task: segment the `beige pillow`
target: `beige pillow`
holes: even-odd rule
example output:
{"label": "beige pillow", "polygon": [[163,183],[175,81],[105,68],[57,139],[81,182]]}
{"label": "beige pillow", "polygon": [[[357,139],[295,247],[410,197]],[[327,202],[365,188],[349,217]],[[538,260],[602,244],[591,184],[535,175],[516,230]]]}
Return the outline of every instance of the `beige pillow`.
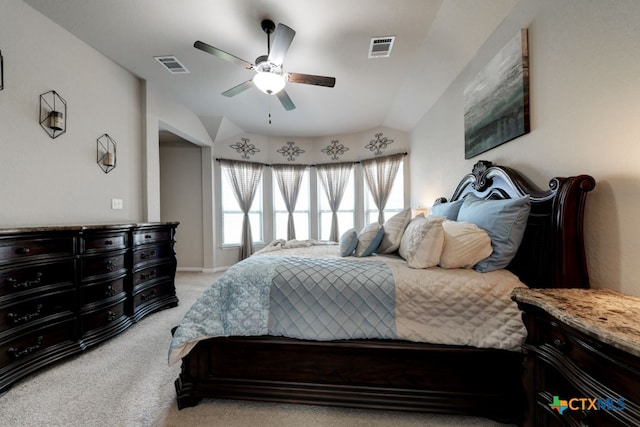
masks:
{"label": "beige pillow", "polygon": [[382,241],[375,252],[379,253],[391,253],[395,251],[399,248],[403,234],[411,218],[411,209],[407,208],[393,216],[384,222],[383,226],[384,228],[384,235]]}
{"label": "beige pillow", "polygon": [[444,243],[444,231],[442,225],[445,217],[427,216],[429,217],[417,216],[410,222],[405,231],[400,244],[399,252],[400,256],[406,260],[410,268],[428,268],[436,266],[439,263]]}
{"label": "beige pillow", "polygon": [[454,268],[471,268],[477,263],[490,256],[492,252],[491,239],[486,231],[474,224],[464,222],[450,221],[446,221],[442,224],[444,232],[444,246],[439,263],[440,267],[449,269]]}

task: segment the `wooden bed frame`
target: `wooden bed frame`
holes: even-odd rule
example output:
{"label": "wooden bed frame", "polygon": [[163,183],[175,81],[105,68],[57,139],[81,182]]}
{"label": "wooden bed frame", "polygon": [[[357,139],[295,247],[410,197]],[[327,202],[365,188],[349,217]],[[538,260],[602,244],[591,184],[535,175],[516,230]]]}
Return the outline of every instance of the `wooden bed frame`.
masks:
{"label": "wooden bed frame", "polygon": [[[324,342],[261,336],[212,338],[199,342],[183,360],[181,373],[175,383],[179,409],[194,406],[203,398],[222,398],[398,410],[481,416],[505,422],[521,422],[525,408],[521,378],[524,354],[510,351],[387,340],[355,340]],[[493,165],[481,160],[460,182],[450,201],[456,201],[471,192],[483,198],[500,199],[530,195],[532,208],[524,238],[516,256],[508,268],[530,287],[555,288],[589,287],[583,240],[583,216],[586,193],[594,188],[595,180],[587,175],[552,179],[546,192],[538,189],[512,169]]]}

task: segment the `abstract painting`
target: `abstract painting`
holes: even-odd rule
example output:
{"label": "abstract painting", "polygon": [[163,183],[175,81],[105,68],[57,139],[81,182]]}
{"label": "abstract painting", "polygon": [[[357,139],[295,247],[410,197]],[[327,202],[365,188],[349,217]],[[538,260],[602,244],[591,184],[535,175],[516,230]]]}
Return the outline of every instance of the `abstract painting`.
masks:
{"label": "abstract painting", "polygon": [[464,90],[465,159],[471,158],[506,142],[530,132],[529,107],[529,58],[528,54],[527,29],[521,29],[475,77]]}

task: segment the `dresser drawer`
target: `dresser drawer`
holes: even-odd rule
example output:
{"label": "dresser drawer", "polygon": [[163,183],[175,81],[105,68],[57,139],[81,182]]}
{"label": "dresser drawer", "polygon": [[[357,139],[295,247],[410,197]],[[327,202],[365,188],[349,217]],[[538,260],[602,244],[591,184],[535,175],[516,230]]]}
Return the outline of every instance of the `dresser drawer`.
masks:
{"label": "dresser drawer", "polygon": [[0,342],[0,368],[15,362],[24,361],[37,357],[49,348],[65,342],[72,342],[74,339],[74,327],[75,317],[70,317],[59,321],[50,323],[46,326],[12,338],[6,341]]}
{"label": "dresser drawer", "polygon": [[145,263],[164,258],[168,257],[173,256],[173,252],[172,248],[170,244],[163,244],[165,245],[147,246],[143,246],[142,248],[138,249],[133,252],[133,259],[134,269],[137,264]]}
{"label": "dresser drawer", "polygon": [[80,249],[82,253],[87,253],[99,251],[103,251],[123,249],[127,248],[128,238],[128,233],[124,231],[123,232],[113,233],[106,233],[86,234],[81,236],[80,241]]}
{"label": "dresser drawer", "polygon": [[8,270],[0,270],[0,301],[7,299],[11,299],[25,296],[32,293],[39,292],[47,288],[62,286],[73,286],[75,280],[74,265],[74,261],[71,260],[62,262],[34,264],[28,267],[19,268]]}
{"label": "dresser drawer", "polygon": [[126,252],[119,252],[121,253],[112,254],[107,256],[103,255],[97,256],[88,256],[81,258],[81,279],[84,280],[92,279],[109,276],[115,276],[126,272]]}
{"label": "dresser drawer", "polygon": [[96,282],[82,285],[79,289],[80,295],[80,305],[83,306],[100,302],[116,296],[124,292],[124,286],[125,278],[124,276],[114,280]]}
{"label": "dresser drawer", "polygon": [[120,301],[108,307],[95,310],[82,312],[80,317],[81,333],[83,335],[90,331],[100,328],[115,324],[120,320],[127,317],[125,314],[125,297]]}
{"label": "dresser drawer", "polygon": [[137,293],[133,295],[134,303],[134,309],[148,303],[152,303],[153,301],[161,298],[167,296],[171,296],[175,295],[175,289],[174,284],[170,281],[165,281],[155,285],[151,287],[146,288]]}
{"label": "dresser drawer", "polygon": [[173,278],[174,274],[174,265],[171,263],[166,263],[153,266],[140,270],[133,272],[133,287],[134,293],[141,286],[146,282],[171,278]]}
{"label": "dresser drawer", "polygon": [[163,228],[161,229],[137,230],[133,232],[133,245],[135,246],[152,243],[161,242],[172,241],[172,230],[167,228]]}
{"label": "dresser drawer", "polygon": [[54,292],[50,292],[4,306],[0,306],[0,311],[2,315],[0,318],[0,337],[4,335],[3,332],[11,333],[12,328],[26,328],[35,323],[54,315],[73,315],[74,311],[74,288]]}
{"label": "dresser drawer", "polygon": [[0,240],[0,264],[25,261],[31,262],[35,260],[50,257],[74,256],[74,236],[63,236],[65,237],[19,238]]}
{"label": "dresser drawer", "polygon": [[160,282],[155,282],[153,286],[146,287],[133,295],[133,320],[137,322],[147,315],[162,309],[175,306],[179,303],[175,293],[175,288],[172,280],[168,279]]}

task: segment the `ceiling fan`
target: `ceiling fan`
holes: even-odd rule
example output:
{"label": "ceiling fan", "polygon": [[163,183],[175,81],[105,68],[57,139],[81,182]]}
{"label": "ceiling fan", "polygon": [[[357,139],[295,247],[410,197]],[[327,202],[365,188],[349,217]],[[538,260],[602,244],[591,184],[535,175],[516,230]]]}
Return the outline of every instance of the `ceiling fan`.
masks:
{"label": "ceiling fan", "polygon": [[[284,72],[282,65],[286,54],[295,35],[295,31],[289,27],[281,23],[276,27],[273,21],[266,19],[261,22],[261,27],[267,35],[267,55],[262,55],[256,58],[255,65],[251,63],[201,41],[195,41],[194,47],[230,62],[238,64],[248,69],[254,70],[256,73],[254,77],[222,93],[223,96],[232,97],[254,86],[269,95],[276,95],[285,109],[290,110],[295,109],[295,105],[284,89],[286,82],[298,83],[329,87],[334,87],[336,78],[298,73]],[[273,44],[270,43],[270,35],[275,32]]]}

